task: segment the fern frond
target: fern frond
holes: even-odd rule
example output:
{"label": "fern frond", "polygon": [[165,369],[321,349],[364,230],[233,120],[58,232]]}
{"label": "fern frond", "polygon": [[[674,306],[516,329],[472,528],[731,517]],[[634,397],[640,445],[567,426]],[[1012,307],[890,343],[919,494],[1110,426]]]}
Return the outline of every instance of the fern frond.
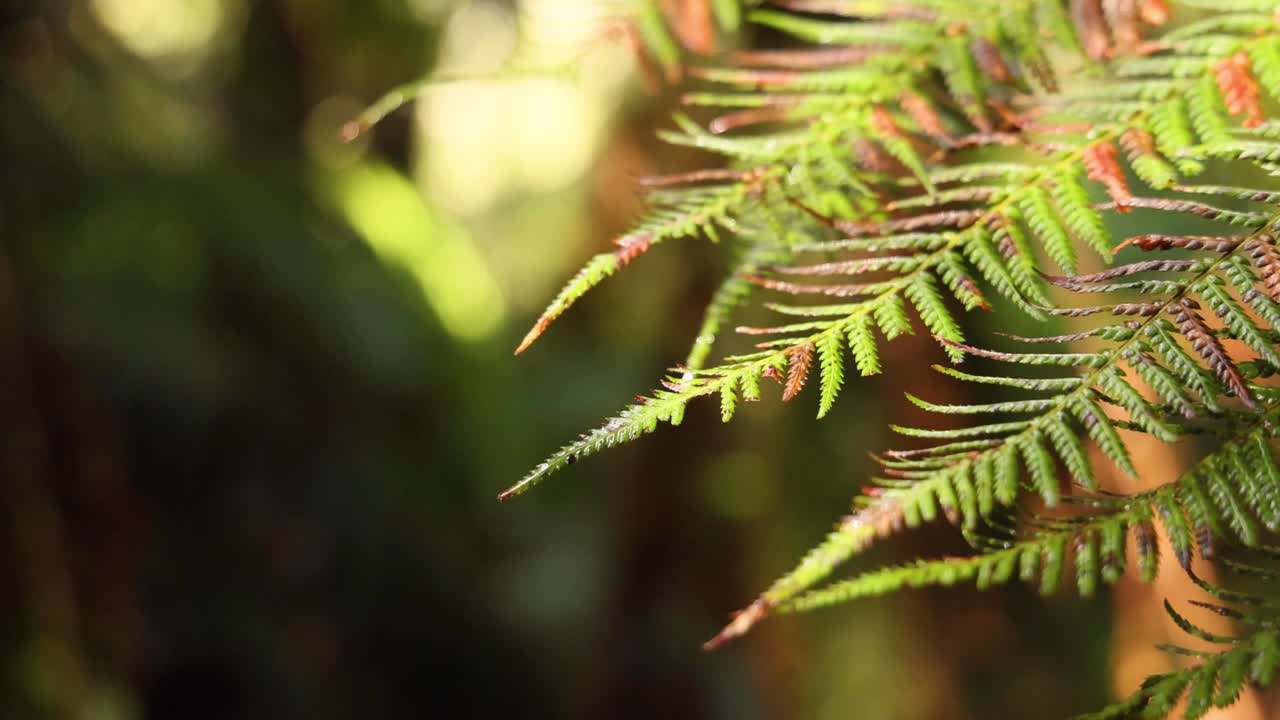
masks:
{"label": "fern frond", "polygon": [[1257,544],[1256,522],[1262,522],[1272,531],[1280,528],[1280,473],[1273,439],[1280,435],[1270,424],[1280,410],[1277,405],[1236,439],[1228,440],[1176,480],[1149,491],[1131,496],[1100,495],[1081,497],[1094,509],[1091,514],[1031,520],[1028,538],[1016,542],[990,541],[981,555],[925,561],[875,570],[796,596],[775,606],[778,612],[801,612],[903,589],[974,582],[980,590],[1017,579],[1037,583],[1043,594],[1058,591],[1065,561],[1074,558],[1077,591],[1084,596],[1092,594],[1099,582],[1114,583],[1126,567],[1125,535],[1133,534],[1142,579],[1153,580],[1159,556],[1152,535],[1152,520],[1159,519],[1181,565],[1189,568],[1193,549],[1198,546],[1206,556],[1213,556],[1213,540],[1197,536],[1195,525],[1220,527],[1217,540],[1233,540],[1248,546]]}
{"label": "fern frond", "polygon": [[519,355],[534,343],[559,316],[591,289],[655,245],[666,240],[703,234],[715,237],[717,224],[732,229],[736,226],[734,216],[748,206],[755,197],[753,187],[769,178],[768,170],[745,174],[743,179],[729,184],[678,191],[668,191],[660,199],[660,205],[649,212],[650,216],[632,231],[614,241],[619,248],[613,252],[597,254],[570,280],[542,314],[514,352]]}
{"label": "fern frond", "polygon": [[1124,700],[1095,713],[1079,716],[1075,720],[1119,720],[1127,718],[1162,718],[1171,716],[1179,702],[1186,702],[1182,717],[1192,720],[1205,716],[1211,708],[1225,708],[1235,703],[1246,685],[1264,688],[1273,683],[1280,668],[1280,630],[1275,629],[1280,618],[1274,606],[1264,596],[1231,592],[1205,582],[1193,575],[1193,579],[1199,587],[1212,597],[1238,603],[1237,608],[1191,600],[1191,605],[1241,621],[1247,631],[1237,636],[1226,636],[1206,631],[1178,611],[1166,599],[1164,606],[1165,612],[1184,633],[1205,643],[1223,647],[1219,650],[1205,651],[1193,650],[1177,645],[1164,645],[1159,648],[1170,654],[1199,659],[1196,664],[1168,673],[1149,677],[1136,692]]}
{"label": "fern frond", "polygon": [[[915,404],[932,411],[946,413],[1033,413],[1033,419],[991,423],[944,431],[898,429],[912,436],[946,438],[992,437],[996,441],[981,448],[939,453],[913,466],[904,485],[900,480],[886,480],[864,503],[878,514],[893,513],[908,528],[931,516],[934,503],[943,502],[946,515],[972,530],[985,515],[940,499],[964,495],[971,478],[982,478],[975,491],[990,498],[978,505],[989,512],[997,504],[1011,504],[1024,483],[1052,507],[1059,499],[1054,453],[1084,487],[1093,486],[1093,475],[1079,449],[1079,437],[1089,436],[1106,456],[1131,475],[1136,474],[1116,422],[1102,408],[1103,403],[1122,408],[1128,416],[1127,428],[1141,430],[1167,441],[1175,440],[1184,427],[1159,405],[1145,399],[1119,369],[1138,353],[1149,370],[1158,369],[1162,378],[1188,373],[1197,378],[1206,406],[1232,394],[1247,404],[1255,402],[1242,365],[1225,351],[1218,336],[1230,328],[1214,329],[1202,320],[1187,321],[1198,305],[1193,296],[1206,294],[1238,310],[1238,300],[1221,290],[1221,274],[1240,267],[1237,258],[1270,235],[1259,233],[1220,244],[1227,250],[1205,261],[1145,261],[1084,277],[1084,285],[1110,282],[1142,273],[1175,271],[1194,276],[1177,285],[1155,287],[1172,292],[1157,303],[1180,321],[1175,326],[1157,313],[1111,326],[1097,336],[1115,345],[1092,353],[1046,353],[996,352],[953,343],[960,352],[1016,364],[1079,368],[1084,375],[1049,379],[1057,394],[1049,398],[970,406],[939,406],[908,396]],[[1187,478],[1185,490],[1175,497],[1157,496],[1151,503],[1162,517],[1171,542],[1184,565],[1189,561],[1195,535],[1224,535],[1224,525],[1244,544],[1256,544],[1253,516],[1270,516],[1271,495],[1254,492],[1248,496],[1268,499],[1254,502],[1249,510],[1230,488],[1248,481],[1232,479],[1232,466],[1214,466],[1210,471]],[[1046,389],[1042,379],[978,376],[949,370],[951,377],[1035,391]],[[765,609],[785,605],[800,586],[792,573],[756,601]],[[859,529],[857,541],[845,544],[841,562],[873,542],[856,522],[840,526]],[[1199,348],[1199,361],[1187,354],[1169,329],[1179,327],[1187,343]],[[930,577],[953,577],[951,571],[929,566],[919,572]],[[804,583],[823,579],[810,565],[803,574]],[[1154,339],[1173,362],[1166,364],[1148,341]],[[1182,410],[1197,410],[1178,390]],[[886,462],[886,467],[902,477],[902,468]],[[876,577],[867,587],[889,587]],[[982,564],[976,559],[968,568],[976,573]],[[1270,454],[1256,461],[1274,464]],[[825,597],[844,598],[840,591]],[[902,584],[916,576],[903,575]],[[1209,379],[1212,372],[1222,383]]]}
{"label": "fern frond", "polygon": [[[808,72],[705,68],[696,71],[701,78],[717,83],[802,93],[797,96],[767,103],[784,114],[771,112],[759,117],[805,123],[804,129],[750,137],[722,138],[678,117],[681,131],[660,133],[666,141],[710,150],[754,166],[745,179],[722,190],[728,196],[707,198],[705,207],[683,199],[677,212],[661,213],[620,239],[621,251],[596,256],[564,289],[523,340],[517,352],[524,350],[572,303],[635,256],[665,239],[713,231],[713,221],[730,222],[747,198],[758,196],[764,187],[794,175],[800,178],[798,188],[809,206],[829,210],[836,195],[813,184],[812,174],[836,175],[835,184],[870,193],[865,180],[845,166],[857,158],[832,154],[834,137],[852,132],[868,139],[914,174],[930,193],[934,190],[929,168],[902,127],[937,133],[941,129],[918,93],[903,91],[939,67],[952,85],[953,96],[964,102],[976,126],[987,131],[990,126],[980,108],[981,86],[992,80],[979,77],[970,49],[967,20],[973,9],[941,2],[918,21],[904,20],[896,9],[859,5],[847,7],[849,15],[891,17],[893,22],[831,22],[772,11],[752,11],[751,19],[817,43],[870,44],[877,48],[852,67]],[[700,93],[687,96],[687,100],[698,105],[761,105],[764,97]],[[657,42],[664,31],[659,12],[648,2],[640,24],[651,29],[653,47],[671,46],[667,55],[677,52],[671,41]],[[1034,4],[1025,1],[1006,14],[1029,16]],[[1030,37],[1012,37],[1009,42],[1039,46]],[[712,125],[723,130],[742,125],[736,120]],[[793,156],[798,153],[808,161],[792,166]],[[842,12],[842,7],[822,6],[824,12]],[[985,52],[989,64],[996,49]],[[947,31],[959,27],[964,29],[960,35]],[[822,157],[812,156],[816,147]]]}
{"label": "fern frond", "polygon": [[[1030,394],[975,405],[937,404],[911,396],[926,411],[981,417],[977,424],[952,429],[894,428],[905,435],[938,441],[930,448],[885,452],[879,459],[883,472],[828,537],[733,620],[708,646],[740,636],[775,609],[799,610],[903,587],[971,581],[985,586],[1022,578],[1051,593],[1068,578],[1086,595],[1123,574],[1125,539],[1134,535],[1140,576],[1155,576],[1158,525],[1185,567],[1195,552],[1211,557],[1222,543],[1254,545],[1280,521],[1280,476],[1270,444],[1277,391],[1262,380],[1280,370],[1280,255],[1273,238],[1280,225],[1274,190],[1190,184],[1186,179],[1214,165],[1280,175],[1280,125],[1263,117],[1280,84],[1280,30],[1270,9],[1228,0],[1206,17],[1148,41],[1146,32],[1169,16],[1165,4],[1030,1],[961,3],[945,0],[898,3],[789,0],[751,20],[828,48],[742,53],[737,66],[692,68],[690,74],[710,87],[685,95],[685,103],[726,112],[703,127],[680,115],[665,140],[721,155],[740,176],[705,188],[663,191],[658,197],[667,238],[698,234],[718,225],[731,231],[730,246],[744,261],[718,294],[685,365],[673,370],[661,389],[545,461],[502,497],[517,493],[579,458],[679,420],[695,397],[716,396],[726,421],[742,401],[761,397],[761,377],[777,381],[784,402],[817,383],[818,417],[828,414],[849,375],[846,352],[864,376],[881,370],[879,345],[924,326],[954,363],[969,355],[1011,364],[1012,373],[988,375],[941,369],[954,379]],[[1192,433],[1215,438],[1219,448],[1179,479],[1149,493],[1124,498],[1102,495],[1088,444],[1126,473],[1136,474],[1122,431],[1143,432],[1168,443]],[[879,570],[813,591],[842,563],[882,538],[942,518],[960,526],[984,554]],[[1003,311],[1003,302],[1036,320],[1065,315],[1095,326],[1078,332],[1026,340],[1034,350],[991,350],[967,341],[957,308]],[[708,363],[714,338],[747,292],[767,295],[763,307],[785,319],[737,329],[756,346]],[[1199,235],[1139,235],[1118,243],[1106,221],[1107,215],[1163,213],[1195,220]],[[980,528],[1000,524],[999,513],[1028,495],[1049,507],[1088,504],[1086,515],[1027,516],[1017,541],[985,537]],[[1040,47],[1047,33],[1110,66],[1108,74],[1062,75]],[[536,332],[621,264],[612,252],[589,277],[576,279],[549,308]],[[1177,254],[1079,276],[1080,268],[1128,247]],[[689,203],[715,188],[733,188],[737,199],[714,214]],[[1188,676],[1159,690],[1174,700],[1189,685],[1202,708],[1204,679]],[[1086,349],[1037,347],[1088,338]],[[1020,375],[1030,365],[1047,367],[1035,378]],[[1096,292],[1104,304],[1084,304]]]}
{"label": "fern frond", "polygon": [[[579,459],[635,439],[641,435],[654,431],[660,422],[668,422],[674,425],[681,423],[689,396],[678,391],[657,391],[651,396],[629,406],[602,426],[584,435],[578,440],[563,447],[539,465],[519,482],[499,495],[501,501],[523,493],[548,475],[574,463]],[[717,386],[698,393],[703,394],[720,390]]]}

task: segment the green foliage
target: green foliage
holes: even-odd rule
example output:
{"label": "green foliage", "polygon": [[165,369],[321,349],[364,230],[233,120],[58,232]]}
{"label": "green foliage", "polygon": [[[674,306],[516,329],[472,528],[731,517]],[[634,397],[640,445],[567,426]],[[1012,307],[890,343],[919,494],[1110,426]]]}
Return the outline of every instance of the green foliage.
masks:
{"label": "green foliage", "polygon": [[[1049,594],[1070,583],[1084,596],[1116,580],[1131,566],[1147,581],[1158,568],[1156,534],[1166,535],[1182,567],[1224,545],[1259,546],[1280,527],[1280,473],[1273,447],[1280,393],[1268,380],[1280,370],[1280,191],[1280,125],[1265,114],[1280,97],[1280,24],[1272,2],[1178,2],[1171,14],[1162,1],[1133,3],[1125,13],[1105,3],[1046,0],[919,0],[911,3],[786,1],[744,17],[814,47],[740,53],[736,64],[690,64],[654,3],[645,3],[637,26],[670,78],[683,73],[700,83],[682,98],[692,111],[724,113],[701,125],[681,114],[663,140],[717,154],[728,167],[647,179],[653,211],[610,252],[597,255],[557,296],[520,345],[523,352],[561,313],[621,267],[663,240],[704,236],[723,245],[733,260],[684,364],[672,369],[657,390],[551,456],[500,497],[511,497],[579,459],[681,420],[690,401],[718,397],[722,419],[731,421],[740,402],[762,398],[761,379],[777,379],[783,401],[793,399],[816,374],[818,417],[826,416],[851,378],[881,372],[881,343],[924,330],[955,364],[971,357],[1009,369],[998,373],[937,369],[954,382],[995,387],[1010,398],[988,403],[939,404],[910,394],[910,401],[932,413],[973,417],[968,425],[893,429],[935,444],[880,454],[881,472],[833,532],[735,618],[708,646],[740,636],[772,612],[805,610],[912,587],[972,582],[982,589],[1020,579]],[[1203,664],[1149,680],[1135,696],[1095,717],[1164,717],[1185,693],[1189,718],[1234,701],[1244,682],[1270,683],[1280,658],[1274,626],[1263,623],[1221,655],[1193,653]],[[943,518],[963,529],[976,554],[878,569],[818,588],[843,562],[883,538]],[[1128,438],[1136,432],[1170,444],[1191,438],[1208,452],[1184,475],[1137,495],[1119,496],[1101,489],[1099,461],[1137,476]],[[961,311],[982,310],[1044,323],[1066,317],[1071,333],[1011,340],[1014,350],[968,341]],[[734,311],[758,294],[777,324],[736,328],[755,345],[711,358]],[[1199,234],[1116,236],[1113,219],[1124,215],[1138,225],[1159,215],[1175,217]],[[712,5],[721,31],[736,29],[744,15],[734,2]],[[1193,177],[1210,170],[1241,178],[1242,187],[1192,183]],[[1224,641],[1201,631],[1169,607],[1180,627],[1204,641]],[[1102,270],[1119,252],[1127,261]]]}
{"label": "green foliage", "polygon": [[[718,237],[717,225],[732,231],[738,229],[732,215],[751,201],[748,181],[744,180],[730,184],[709,186],[669,196],[654,192],[654,207],[647,218],[632,231],[614,241],[618,247],[616,251],[596,255],[565,286],[528,333],[516,351],[517,355],[529,347],[547,328],[577,300],[609,276],[655,245],[668,239],[704,234],[714,239]],[[729,289],[729,297],[713,304],[712,308],[724,308],[740,293]],[[763,181],[762,177],[752,178],[751,183]]]}
{"label": "green foliage", "polygon": [[[974,582],[980,590],[1016,579],[1037,581],[1041,592],[1052,593],[1060,588],[1063,564],[1074,555],[1077,587],[1082,595],[1090,595],[1099,584],[1118,581],[1126,566],[1126,536],[1133,535],[1137,564],[1149,578],[1159,563],[1153,523],[1158,520],[1174,548],[1178,564],[1189,569],[1194,550],[1211,560],[1219,543],[1234,542],[1247,546],[1258,545],[1258,524],[1273,532],[1280,530],[1280,471],[1271,441],[1280,432],[1272,424],[1276,411],[1255,419],[1255,427],[1236,434],[1175,481],[1150,491],[1126,497],[1084,492],[1068,498],[1069,504],[1088,511],[1054,515],[1028,513],[1020,525],[1024,538],[1009,538],[979,533],[970,537],[980,553],[971,557],[941,559],[876,570],[797,596],[777,606],[782,612],[809,610],[904,588]],[[1029,477],[1037,465],[1053,467],[1048,448],[1034,442],[1020,445]],[[950,471],[951,498],[963,498],[977,491],[969,473]],[[927,460],[883,460],[887,468],[902,470],[931,467],[933,459]],[[1089,467],[1077,442],[1066,452],[1058,448],[1069,469],[1075,464]],[[959,501],[948,509],[960,518],[973,518],[975,528],[980,511]],[[1074,433],[1062,426],[1056,436],[1075,439]],[[1033,483],[1034,488],[1047,495],[1056,495],[1056,488],[1049,491]],[[987,502],[988,518],[995,504]],[[1041,478],[1054,479],[1051,471]],[[1015,576],[1013,567],[1024,568]]]}
{"label": "green foliage", "polygon": [[[1177,645],[1165,645],[1160,648],[1170,654],[1200,660],[1195,664],[1173,672],[1149,677],[1132,696],[1101,711],[1082,716],[1076,720],[1119,720],[1125,718],[1164,718],[1171,714],[1179,702],[1185,700],[1184,719],[1193,720],[1203,717],[1212,708],[1225,708],[1235,703],[1246,685],[1265,687],[1273,682],[1280,667],[1280,632],[1277,628],[1280,606],[1272,598],[1262,595],[1229,591],[1192,575],[1193,581],[1215,602],[1191,601],[1196,607],[1234,620],[1247,630],[1240,636],[1222,636],[1202,629],[1165,601],[1164,610],[1183,632],[1196,639],[1223,648],[1216,651],[1196,650]],[[1274,581],[1280,577],[1273,569],[1280,552],[1275,547],[1260,550],[1263,566],[1226,560],[1228,566]]]}

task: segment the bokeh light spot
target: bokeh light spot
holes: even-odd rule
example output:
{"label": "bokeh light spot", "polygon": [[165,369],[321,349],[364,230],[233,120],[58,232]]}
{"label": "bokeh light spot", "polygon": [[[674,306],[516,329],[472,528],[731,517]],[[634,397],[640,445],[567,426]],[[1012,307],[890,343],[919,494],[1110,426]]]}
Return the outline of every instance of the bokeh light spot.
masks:
{"label": "bokeh light spot", "polygon": [[232,18],[233,10],[228,0],[91,0],[90,8],[97,21],[122,44],[138,55],[151,60],[156,60],[201,55],[207,50]]}
{"label": "bokeh light spot", "polygon": [[491,337],[501,326],[506,316],[506,306],[494,278],[464,229],[440,217],[429,208],[411,181],[389,167],[362,164],[343,173],[337,182],[337,197],[351,224],[383,259],[406,268],[419,283],[425,299],[437,314],[447,332],[462,341],[478,341]]}

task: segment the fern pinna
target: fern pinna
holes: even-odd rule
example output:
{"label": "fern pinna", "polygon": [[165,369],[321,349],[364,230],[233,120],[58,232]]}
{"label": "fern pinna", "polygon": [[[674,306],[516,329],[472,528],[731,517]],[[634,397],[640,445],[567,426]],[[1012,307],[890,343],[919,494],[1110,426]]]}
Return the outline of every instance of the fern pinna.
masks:
{"label": "fern pinna", "polygon": [[[1071,566],[1078,592],[1088,594],[1125,573],[1127,538],[1135,538],[1137,574],[1149,580],[1156,570],[1156,533],[1165,534],[1184,568],[1196,552],[1211,558],[1220,545],[1258,546],[1280,527],[1280,470],[1273,447],[1280,392],[1270,381],[1280,366],[1280,133],[1280,121],[1267,119],[1280,96],[1280,7],[1253,0],[1130,1],[1076,0],[919,0],[904,3],[845,0],[776,0],[746,14],[751,21],[795,38],[795,48],[737,51],[723,64],[684,67],[696,87],[682,97],[686,106],[720,113],[703,126],[681,113],[663,139],[723,156],[725,167],[645,179],[652,206],[644,221],[584,267],[553,301],[516,350],[522,353],[589,290],[663,241],[704,236],[725,246],[734,268],[714,295],[690,352],[654,392],[555,453],[500,497],[516,496],[572,462],[680,420],[694,398],[713,397],[728,422],[741,402],[760,400],[771,378],[787,401],[816,384],[818,417],[827,414],[850,376],[880,373],[880,345],[924,326],[954,363],[974,355],[1011,368],[999,376],[937,368],[955,381],[999,386],[1026,396],[992,404],[941,405],[910,395],[922,409],[982,420],[954,429],[894,428],[903,435],[937,440],[932,447],[881,453],[882,470],[826,539],[740,613],[708,646],[740,636],[771,613],[800,611],[912,586],[973,582],[983,587],[1020,578],[1054,592]],[[1218,681],[1189,672],[1152,680],[1139,695],[1099,716],[1164,716],[1189,686],[1188,718],[1232,696],[1231,684],[1271,681],[1276,657],[1274,621],[1255,640],[1208,660]],[[841,563],[880,539],[942,517],[962,527],[976,554],[877,570],[819,587]],[[1172,443],[1189,434],[1209,452],[1188,472],[1140,495],[1118,496],[1099,486],[1094,457],[1135,474],[1122,429]],[[1068,317],[1070,333],[1001,340],[1006,349],[965,339],[956,312],[997,307],[1039,321]],[[758,295],[777,322],[735,329],[756,347],[709,361],[735,310]],[[1107,222],[1118,214],[1139,221],[1162,214],[1185,219],[1195,233],[1116,236]],[[682,61],[654,10],[640,20],[653,52],[669,67]],[[1238,187],[1197,181],[1204,174],[1240,178]],[[1102,271],[1080,272],[1118,257],[1126,261]]]}
{"label": "fern pinna", "polygon": [[[1206,600],[1194,600],[1190,603],[1199,610],[1234,620],[1245,629],[1240,635],[1221,635],[1204,630],[1166,601],[1163,608],[1176,625],[1189,636],[1215,648],[1208,651],[1176,645],[1162,645],[1162,651],[1188,659],[1191,664],[1183,669],[1150,677],[1130,697],[1099,712],[1081,716],[1076,720],[1117,720],[1134,717],[1163,718],[1174,712],[1181,701],[1185,702],[1183,716],[1192,720],[1203,717],[1213,708],[1224,708],[1235,704],[1247,683],[1265,687],[1274,681],[1280,669],[1280,604],[1264,595],[1230,590],[1204,581],[1192,573],[1190,578],[1204,593]],[[1223,558],[1223,564],[1243,575],[1251,575],[1269,583],[1280,579],[1274,568],[1280,557],[1280,547],[1257,548],[1248,562],[1230,558]]]}

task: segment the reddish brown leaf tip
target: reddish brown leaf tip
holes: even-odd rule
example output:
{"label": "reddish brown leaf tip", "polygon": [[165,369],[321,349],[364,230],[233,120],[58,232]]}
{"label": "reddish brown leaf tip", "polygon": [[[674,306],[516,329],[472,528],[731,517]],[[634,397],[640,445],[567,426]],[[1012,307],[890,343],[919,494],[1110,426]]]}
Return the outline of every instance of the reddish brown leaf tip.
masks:
{"label": "reddish brown leaf tip", "polygon": [[784,122],[788,117],[789,111],[785,108],[770,107],[766,108],[755,108],[729,113],[713,119],[708,125],[708,130],[714,134],[720,135],[740,128],[758,124]]}
{"label": "reddish brown leaf tip", "polygon": [[1072,0],[1070,8],[1073,21],[1088,57],[1093,60],[1104,60],[1111,55],[1111,39],[1101,0]]}
{"label": "reddish brown leaf tip", "polygon": [[1245,115],[1242,125],[1247,128],[1257,127],[1263,123],[1265,116],[1261,103],[1259,86],[1250,71],[1251,61],[1247,53],[1242,50],[1214,65],[1215,79],[1224,97],[1224,101],[1231,115]]}
{"label": "reddish brown leaf tip", "polygon": [[353,120],[344,124],[339,132],[339,138],[344,143],[349,143],[354,141],[370,129],[369,122],[362,120]]}
{"label": "reddish brown leaf tip", "polygon": [[793,348],[789,351],[790,361],[787,378],[784,387],[782,401],[789,401],[798,395],[805,385],[812,363],[814,345],[810,342]]}
{"label": "reddish brown leaf tip", "polygon": [[931,334],[931,337],[936,341],[946,345],[958,348],[968,348],[969,346],[959,342],[954,341],[937,334]]}
{"label": "reddish brown leaf tip", "polygon": [[1127,185],[1123,171],[1117,159],[1117,150],[1111,142],[1102,142],[1086,147],[1082,157],[1089,178],[1103,183],[1115,203],[1117,212],[1126,213],[1130,211],[1128,205],[1133,197]]}
{"label": "reddish brown leaf tip", "polygon": [[899,99],[899,103],[903,110],[907,113],[923,132],[948,143],[952,140],[944,127],[941,119],[934,109],[932,105],[925,97],[914,92],[904,92]]}
{"label": "reddish brown leaf tip", "polygon": [[1146,0],[1142,5],[1140,12],[1142,20],[1150,25],[1157,26],[1165,24],[1170,18],[1170,10],[1165,0]]}
{"label": "reddish brown leaf tip", "polygon": [[731,622],[727,625],[714,637],[702,645],[703,651],[714,651],[730,641],[746,634],[753,626],[767,617],[769,609],[768,603],[762,599],[757,599],[745,609],[735,614]]}
{"label": "reddish brown leaf tip", "polygon": [[545,316],[537,321],[524,337],[514,352],[514,355],[520,355],[532,345],[545,331],[550,324],[550,319]]}
{"label": "reddish brown leaf tip", "polygon": [[996,45],[989,39],[981,36],[973,38],[970,45],[971,53],[983,73],[996,82],[1006,84],[1012,82],[1013,74]]}

